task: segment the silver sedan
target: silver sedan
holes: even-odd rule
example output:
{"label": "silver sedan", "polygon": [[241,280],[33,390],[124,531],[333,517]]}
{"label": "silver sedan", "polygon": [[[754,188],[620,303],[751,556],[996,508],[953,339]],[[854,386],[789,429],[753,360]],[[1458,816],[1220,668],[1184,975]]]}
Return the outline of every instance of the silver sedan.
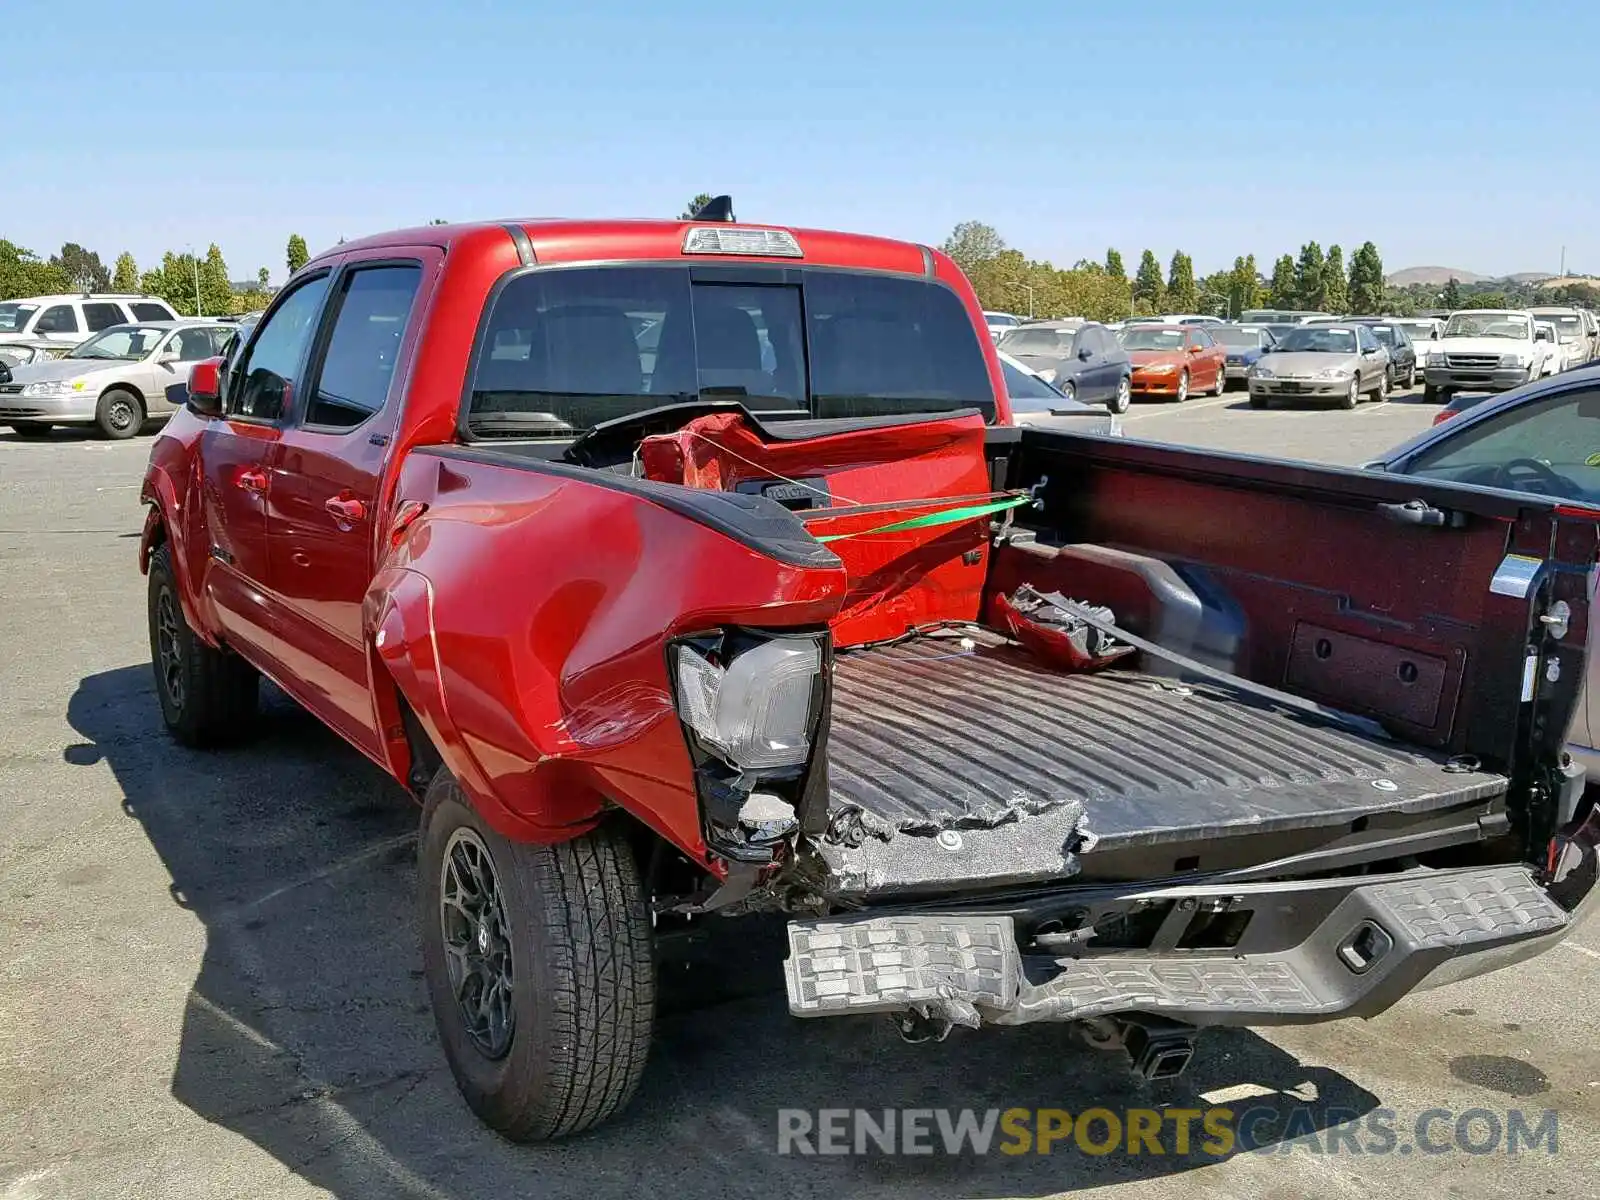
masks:
{"label": "silver sedan", "polygon": [[58,359],[13,367],[8,381],[0,382],[0,424],[8,424],[21,437],[42,437],[55,425],[95,425],[105,437],[119,439],[133,436],[150,420],[164,420],[186,403],[189,369],[193,363],[223,352],[239,327],[232,323],[192,320],[112,326],[77,346]]}
{"label": "silver sedan", "polygon": [[1249,371],[1248,380],[1251,407],[1266,408],[1274,398],[1335,400],[1343,408],[1354,409],[1364,394],[1380,401],[1387,398],[1392,380],[1389,354],[1367,326],[1318,324],[1293,328]]}

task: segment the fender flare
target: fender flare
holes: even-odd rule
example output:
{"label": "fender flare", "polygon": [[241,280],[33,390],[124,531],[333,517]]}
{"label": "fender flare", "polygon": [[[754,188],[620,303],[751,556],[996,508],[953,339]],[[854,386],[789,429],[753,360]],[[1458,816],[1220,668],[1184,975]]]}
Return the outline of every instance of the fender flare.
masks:
{"label": "fender flare", "polygon": [[[408,706],[444,764],[483,819],[505,837],[522,842],[557,843],[579,836],[592,826],[544,826],[507,807],[453,719],[439,656],[434,620],[435,597],[432,581],[418,570],[403,567],[383,569],[367,594],[365,603],[373,668],[388,677],[372,681],[383,727],[400,734],[399,711],[385,692],[391,687]],[[390,755],[395,776],[403,781],[409,768],[410,749],[402,749],[407,758],[399,760],[394,746]]]}
{"label": "fender flare", "polygon": [[148,576],[151,558],[156,548],[164,541],[170,548],[169,560],[177,583],[178,598],[184,618],[190,629],[208,645],[217,646],[217,640],[208,624],[201,619],[196,581],[191,577],[183,527],[177,516],[182,510],[175,488],[166,472],[152,470],[146,479],[141,497],[147,509],[139,545],[138,560],[140,574]]}

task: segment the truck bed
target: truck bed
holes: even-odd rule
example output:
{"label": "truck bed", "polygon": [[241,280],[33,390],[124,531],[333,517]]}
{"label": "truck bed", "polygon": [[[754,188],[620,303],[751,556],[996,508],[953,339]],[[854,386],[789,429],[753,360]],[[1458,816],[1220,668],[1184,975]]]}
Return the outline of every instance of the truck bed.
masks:
{"label": "truck bed", "polygon": [[1116,669],[1093,674],[1067,674],[1040,663],[1020,647],[986,631],[967,631],[965,637],[924,637],[839,655],[835,666],[833,715],[828,744],[831,826],[821,848],[842,896],[938,890],[942,882],[1009,884],[1066,877],[1141,878],[1244,865],[1423,828],[1463,841],[1491,819],[1508,785],[1504,777],[1391,741],[1274,707],[1227,686]]}

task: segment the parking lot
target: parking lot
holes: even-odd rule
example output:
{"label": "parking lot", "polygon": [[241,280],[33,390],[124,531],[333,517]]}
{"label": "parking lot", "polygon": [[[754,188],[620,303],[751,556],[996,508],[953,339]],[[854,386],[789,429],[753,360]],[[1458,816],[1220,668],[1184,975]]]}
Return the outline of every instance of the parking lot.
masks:
{"label": "parking lot", "polygon": [[[461,1102],[434,1037],[414,928],[413,806],[377,769],[281,698],[269,704],[262,735],[240,749],[208,755],[179,749],[162,732],[149,672],[143,580],[137,572],[138,486],[150,439],[113,443],[59,431],[47,443],[0,436],[0,834],[0,1200],[52,1197],[304,1197],[910,1196],[1365,1197],[1600,1197],[1592,1163],[1600,1158],[1600,927],[1593,920],[1558,950],[1504,973],[1414,996],[1375,1021],[1207,1034],[1188,1074],[1170,1084],[1138,1084],[1117,1059],[1048,1024],[951,1036],[943,1045],[907,1046],[882,1018],[797,1022],[786,1012],[777,925],[738,923],[707,931],[722,947],[715,972],[692,944],[663,965],[664,1002],[650,1068],[631,1111],[592,1134],[553,1146],[513,1147],[482,1128]],[[779,1109],[1201,1107],[1217,1102],[1272,1110],[1235,1153],[1085,1154],[1064,1143],[1052,1155],[795,1157],[777,1154]],[[1436,410],[1412,394],[1352,411],[1252,410],[1240,392],[1181,405],[1137,404],[1124,420],[1127,436],[1356,465],[1428,425]],[[1558,1150],[1423,1153],[1408,1136],[1415,1118],[1431,1109],[1557,1115]],[[1369,1123],[1388,1109],[1400,1134],[1390,1153],[1327,1152],[1329,1129]]]}

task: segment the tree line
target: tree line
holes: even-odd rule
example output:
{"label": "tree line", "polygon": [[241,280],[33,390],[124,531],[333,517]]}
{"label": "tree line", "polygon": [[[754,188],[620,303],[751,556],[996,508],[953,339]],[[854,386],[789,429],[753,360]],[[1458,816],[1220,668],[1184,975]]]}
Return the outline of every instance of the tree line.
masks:
{"label": "tree line", "polygon": [[1270,276],[1261,274],[1254,254],[1236,256],[1231,267],[1198,278],[1190,254],[1174,251],[1164,271],[1154,251],[1144,249],[1131,279],[1119,250],[1108,249],[1103,261],[1079,260],[1070,268],[1059,268],[1047,261],[1032,260],[1010,247],[993,227],[974,220],[957,225],[942,247],[968,275],[984,308],[1030,313],[1037,317],[1080,316],[1105,321],[1177,311],[1236,317],[1246,309],[1267,307],[1358,314],[1390,312],[1391,295],[1385,286],[1382,258],[1374,242],[1366,242],[1353,252],[1347,267],[1343,249],[1335,244],[1325,252],[1315,240],[1302,246],[1298,256],[1285,254],[1275,260]]}
{"label": "tree line", "polygon": [[[106,292],[143,293],[164,299],[179,315],[236,315],[263,308],[272,294],[269,268],[261,266],[251,281],[234,282],[219,246],[212,242],[202,257],[189,252],[165,251],[159,262],[142,269],[130,252],[123,251],[108,268],[98,253],[73,242],[66,242],[57,253],[46,258],[0,237],[0,301],[21,297],[80,292]],[[307,243],[300,234],[290,234],[286,245],[285,266],[291,275],[310,259]]]}

